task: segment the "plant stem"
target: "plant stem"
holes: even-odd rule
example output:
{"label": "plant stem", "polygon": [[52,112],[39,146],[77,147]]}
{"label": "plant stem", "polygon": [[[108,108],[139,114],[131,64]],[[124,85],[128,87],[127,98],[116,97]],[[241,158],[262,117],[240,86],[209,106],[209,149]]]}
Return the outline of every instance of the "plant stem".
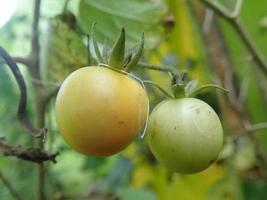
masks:
{"label": "plant stem", "polygon": [[[39,35],[39,26],[40,10],[41,0],[35,0],[34,6],[33,19],[32,29],[31,50],[30,57],[32,61],[31,65],[29,67],[29,71],[31,76],[35,79],[41,80],[40,71],[40,58]],[[35,102],[36,120],[36,124],[41,127],[44,127],[45,121],[45,108],[46,102],[44,102],[44,88],[42,84],[40,84],[32,83],[34,92],[33,91]],[[44,190],[45,184],[45,170],[44,165],[45,164],[42,163],[38,164],[37,187],[37,192],[38,200],[45,200],[45,194]],[[40,139],[37,145],[42,151],[43,147],[43,139]]]}
{"label": "plant stem", "polygon": [[25,64],[23,65],[28,66],[30,62],[30,59],[26,57],[22,57],[16,56],[18,57],[13,57],[14,60],[18,63]]}
{"label": "plant stem", "polygon": [[[45,185],[45,167],[43,163],[39,163],[38,166],[38,178],[37,189],[38,199],[41,200],[46,200],[44,191]],[[36,95],[36,100],[35,98],[36,104],[36,124],[39,126],[43,127],[45,124],[45,105],[43,101],[39,100],[40,96],[41,97],[40,93],[35,93]],[[39,139],[37,144],[40,149],[43,149],[44,147],[43,139]]]}
{"label": "plant stem", "polygon": [[234,134],[234,138],[239,138],[237,137],[248,135],[246,134],[251,134],[255,133],[255,132],[263,129],[267,129],[267,122],[263,122],[261,123],[250,125],[246,127],[245,126],[245,130],[241,132],[236,134],[235,136]]}

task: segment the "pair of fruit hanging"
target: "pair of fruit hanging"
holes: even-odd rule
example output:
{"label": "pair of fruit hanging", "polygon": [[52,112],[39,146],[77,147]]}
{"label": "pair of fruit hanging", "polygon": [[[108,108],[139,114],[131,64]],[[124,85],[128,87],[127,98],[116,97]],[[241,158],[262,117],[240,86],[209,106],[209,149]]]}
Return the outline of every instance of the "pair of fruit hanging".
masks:
{"label": "pair of fruit hanging", "polygon": [[176,74],[172,73],[172,88],[173,94],[164,93],[169,97],[159,103],[149,115],[149,100],[144,85],[145,82],[130,73],[137,65],[142,53],[144,45],[144,36],[135,52],[125,56],[125,32],[123,28],[111,51],[109,59],[105,60],[101,54],[97,43],[92,32],[91,36],[96,56],[99,62],[98,66],[89,66],[80,68],[69,75],[62,84],[56,98],[56,119],[60,132],[67,143],[74,149],[79,152],[87,155],[102,156],[107,156],[115,154],[126,148],[135,138],[139,134],[143,133],[143,139],[149,146],[153,154],[160,163],[172,171],[186,174],[199,172],[209,167],[217,158],[223,144],[223,131],[221,123],[216,113],[207,103],[194,97],[198,93],[208,87],[219,87],[215,85],[205,85],[199,88],[194,87],[194,81],[185,84],[183,80],[183,71]]}

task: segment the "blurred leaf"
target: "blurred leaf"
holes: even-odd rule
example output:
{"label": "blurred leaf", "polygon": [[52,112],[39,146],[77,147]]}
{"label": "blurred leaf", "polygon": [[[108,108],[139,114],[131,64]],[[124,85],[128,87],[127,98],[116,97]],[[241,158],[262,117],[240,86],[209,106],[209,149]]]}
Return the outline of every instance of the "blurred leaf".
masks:
{"label": "blurred leaf", "polygon": [[179,59],[179,63],[178,66],[185,68],[189,71],[189,76],[193,79],[197,79],[201,85],[205,83],[210,83],[211,79],[211,74],[207,64],[204,58],[205,56],[205,51],[202,45],[202,38],[197,34],[195,34],[199,32],[199,27],[195,24],[194,19],[192,15],[188,6],[187,2],[182,0],[165,0],[168,2],[169,8],[172,13],[174,17],[175,25],[169,36],[169,40],[167,44],[169,48],[167,49],[173,53],[174,52]]}
{"label": "blurred leaf", "polygon": [[92,181],[94,176],[93,175],[93,171],[88,171],[83,168],[85,160],[83,156],[75,152],[71,151],[65,151],[60,153],[60,155],[57,160],[59,162],[51,168],[51,172],[53,176],[58,179],[60,183],[63,187],[65,192],[74,195],[80,194],[81,191],[83,191],[84,187]]}
{"label": "blurred leaf", "polygon": [[267,185],[266,180],[258,179],[249,179],[245,181],[243,185],[243,189],[245,197],[246,200],[262,200],[266,199],[267,195]]}
{"label": "blurred leaf", "polygon": [[136,189],[124,187],[125,188],[122,188],[118,189],[117,193],[120,198],[124,200],[156,200],[158,199],[154,193],[150,191],[143,189]]}
{"label": "blurred leaf", "polygon": [[207,196],[207,200],[240,200],[244,199],[243,196],[243,194],[241,188],[241,183],[240,181],[236,170],[232,168],[231,168],[229,169],[228,170],[228,174],[222,179],[218,181],[211,187]]}
{"label": "blurred leaf", "polygon": [[137,188],[140,188],[145,187],[150,184],[153,180],[154,179],[153,166],[152,166],[147,163],[143,162],[141,163],[139,162],[135,167],[132,176],[132,185]]}
{"label": "blurred leaf", "polygon": [[266,29],[267,27],[267,16],[266,16],[262,17],[262,18],[259,23],[260,27],[264,29]]}
{"label": "blurred leaf", "polygon": [[240,139],[236,142],[237,150],[231,160],[233,163],[236,169],[242,171],[248,170],[253,167],[256,163],[256,158],[255,151],[253,143],[250,138],[244,137],[242,138],[238,138]]}
{"label": "blurred leaf", "polygon": [[84,166],[84,169],[94,170],[102,165],[106,164],[106,159],[104,157],[100,157],[88,156],[86,159]]}
{"label": "blurred leaf", "polygon": [[104,180],[105,184],[108,184],[111,188],[119,185],[128,181],[129,180],[129,176],[131,172],[133,167],[132,164],[131,160],[128,159],[124,157],[119,157],[116,164],[114,165],[112,170],[111,170],[109,174]]}
{"label": "blurred leaf", "polygon": [[50,20],[47,28],[46,35],[42,42],[42,49],[41,66],[42,74],[45,80],[51,82],[55,84],[61,83],[71,72],[80,67],[86,66],[87,62],[87,50],[81,38],[75,31],[75,26],[76,20],[74,15],[68,12],[61,15],[59,15],[51,19]]}
{"label": "blurred leaf", "polygon": [[81,0],[79,10],[79,15],[78,20],[82,28],[86,33],[90,33],[90,28],[93,23],[96,22],[98,23],[98,27],[96,27],[96,34],[98,41],[102,41],[102,45],[106,39],[109,45],[110,45],[115,41],[120,30],[123,26],[126,30],[127,36],[127,45],[132,45],[137,43],[140,39],[140,35],[144,32],[146,33],[146,45],[149,47],[153,46],[159,41],[162,31],[162,27],[158,25],[162,16],[165,12],[165,8],[164,4],[159,1],[145,0],[138,0],[134,1],[130,0]]}

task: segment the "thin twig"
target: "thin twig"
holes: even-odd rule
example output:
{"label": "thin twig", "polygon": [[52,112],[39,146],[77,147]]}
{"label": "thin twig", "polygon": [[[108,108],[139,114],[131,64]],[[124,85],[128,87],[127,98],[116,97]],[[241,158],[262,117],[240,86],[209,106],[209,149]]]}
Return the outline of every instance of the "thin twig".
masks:
{"label": "thin twig", "polygon": [[11,70],[17,82],[18,86],[20,90],[20,97],[18,109],[18,118],[24,128],[25,127],[33,137],[40,137],[44,134],[45,130],[46,129],[42,129],[34,127],[34,126],[29,119],[27,113],[27,91],[25,82],[23,77],[17,65],[13,59],[9,55],[1,46],[0,49],[0,54],[7,64]]}
{"label": "thin twig", "polygon": [[203,24],[203,28],[202,28],[204,33],[205,33],[209,32],[210,28],[210,26],[212,23],[212,21],[214,17],[214,11],[209,8],[205,10],[205,16]]}
{"label": "thin twig", "polygon": [[144,68],[146,69],[159,71],[166,72],[170,72],[174,74],[177,74],[178,72],[178,70],[176,68],[169,66],[158,65],[154,64],[150,64],[139,62],[137,65],[137,67]]}
{"label": "thin twig", "polygon": [[18,193],[14,188],[11,183],[0,170],[0,179],[6,187],[14,199],[15,200],[22,200],[22,199]]}
{"label": "thin twig", "polygon": [[24,65],[28,67],[29,65],[30,67],[30,62],[31,62],[29,58],[27,57],[22,57],[16,56],[18,57],[13,57],[14,60],[18,63],[24,64]]}
{"label": "thin twig", "polygon": [[20,159],[36,163],[41,163],[47,161],[51,161],[54,163],[56,163],[55,157],[60,153],[48,153],[38,148],[27,148],[7,143],[3,138],[0,138],[0,149],[4,156],[14,156]]}
{"label": "thin twig", "polygon": [[244,128],[246,129],[234,135],[234,138],[239,138],[237,137],[246,136],[244,135],[255,133],[255,132],[263,129],[267,129],[267,122],[262,122],[264,123],[261,123],[250,125]]}
{"label": "thin twig", "polygon": [[240,19],[238,18],[237,18],[231,22],[233,26],[240,36],[240,37],[244,43],[251,54],[254,61],[265,74],[266,76],[267,74],[267,65],[262,54],[261,53],[257,48],[254,42],[251,38],[249,34],[243,25]]}
{"label": "thin twig", "polygon": [[40,8],[41,0],[35,0],[34,6],[33,19],[32,27],[31,44],[31,51],[29,56],[28,56],[31,61],[29,68],[30,75],[37,79],[41,79],[40,74],[40,70],[39,65],[40,61],[39,57],[40,57],[39,35],[39,29],[38,29],[40,14]]}
{"label": "thin twig", "polygon": [[241,9],[243,4],[243,0],[237,0],[235,7],[232,13],[232,17],[235,18],[239,16],[241,12]]}
{"label": "thin twig", "polygon": [[65,13],[66,12],[68,8],[69,0],[65,0],[63,7],[62,13]]}
{"label": "thin twig", "polygon": [[213,0],[200,0],[219,15],[228,20],[231,18],[231,13],[216,0],[215,1]]}
{"label": "thin twig", "polygon": [[217,1],[211,0],[200,0],[207,6],[212,9],[212,10],[223,18],[227,20],[229,23],[236,31],[238,33],[244,44],[253,57],[253,59],[257,65],[265,74],[267,77],[267,64],[262,54],[257,48],[254,42],[251,38],[249,34],[243,25],[239,17],[242,5],[242,1],[240,0],[237,1],[235,8],[233,12],[230,12],[223,6]]}

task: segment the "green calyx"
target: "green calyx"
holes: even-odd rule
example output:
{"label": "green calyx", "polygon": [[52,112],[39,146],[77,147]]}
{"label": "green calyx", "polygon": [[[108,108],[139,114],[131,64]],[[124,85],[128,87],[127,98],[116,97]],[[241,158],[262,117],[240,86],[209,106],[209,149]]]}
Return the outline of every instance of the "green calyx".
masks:
{"label": "green calyx", "polygon": [[[140,43],[137,48],[131,51],[126,54],[125,41],[126,43],[126,35],[125,30],[126,29],[122,28],[118,37],[111,50],[109,52],[105,45],[101,54],[101,52],[98,44],[95,37],[94,31],[96,23],[92,24],[90,41],[92,42],[96,57],[97,57],[97,61],[100,66],[108,66],[114,68],[118,70],[129,71],[133,70],[139,61],[142,55],[144,47],[144,34],[142,34],[142,37]],[[88,51],[90,55],[91,53],[90,48],[88,48]]]}
{"label": "green calyx", "polygon": [[109,61],[109,65],[114,67],[116,66],[120,66],[122,67],[124,63],[125,49],[125,30],[126,29],[122,28],[119,36],[117,40],[112,49]]}
{"label": "green calyx", "polygon": [[198,86],[198,82],[196,80],[186,81],[186,73],[187,72],[183,71],[176,74],[171,74],[172,78],[171,84],[172,94],[170,94],[161,87],[155,83],[151,81],[143,81],[144,83],[149,84],[155,87],[161,91],[166,97],[171,98],[180,98],[191,97],[195,97],[202,92],[207,89],[218,89],[226,93],[230,92],[229,91],[218,85],[214,84],[207,84],[200,86]]}
{"label": "green calyx", "polygon": [[218,85],[214,84],[207,84],[200,86],[198,86],[198,82],[196,80],[192,80],[188,82],[186,82],[186,72],[182,72],[179,74],[172,74],[172,89],[174,97],[175,98],[194,97],[203,92],[204,90],[209,89],[218,89],[226,93],[230,92],[229,91]]}

